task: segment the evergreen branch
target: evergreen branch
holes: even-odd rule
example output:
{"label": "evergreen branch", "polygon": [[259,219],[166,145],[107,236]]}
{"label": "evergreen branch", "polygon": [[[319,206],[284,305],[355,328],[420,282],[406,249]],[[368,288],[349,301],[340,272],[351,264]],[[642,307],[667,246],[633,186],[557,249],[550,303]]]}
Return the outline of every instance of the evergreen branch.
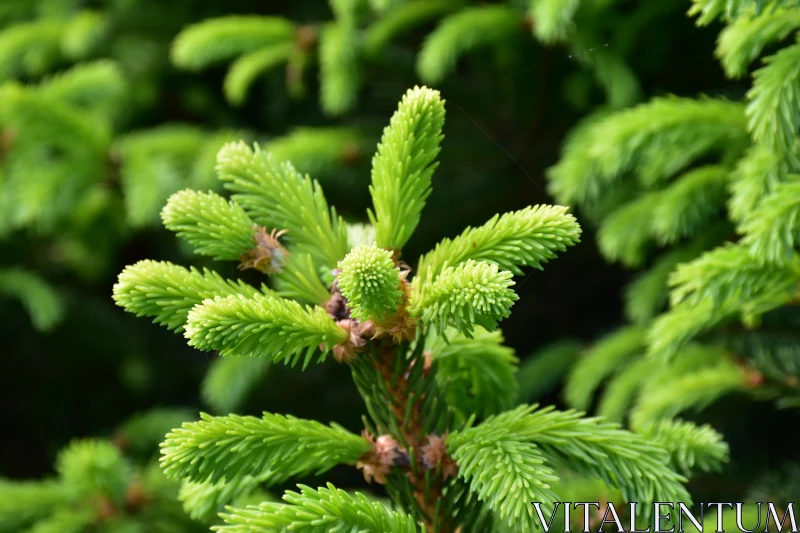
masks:
{"label": "evergreen branch", "polygon": [[374,57],[379,55],[387,46],[391,40],[402,33],[431,20],[454,10],[461,4],[460,0],[415,0],[401,3],[386,13],[370,25],[366,30],[364,37],[364,47],[369,54]]}
{"label": "evergreen branch", "polygon": [[279,17],[246,15],[231,15],[206,20],[188,27],[178,34],[174,39],[171,52],[172,60],[178,67],[197,70],[216,63],[278,43],[293,40],[295,27],[291,21]]}
{"label": "evergreen branch", "polygon": [[38,86],[37,91],[48,100],[59,101],[80,108],[107,111],[112,111],[114,107],[120,104],[127,88],[128,83],[117,63],[109,60],[97,60],[92,62],[77,65],[63,72],[48,78]]}
{"label": "evergreen branch", "polygon": [[547,171],[551,182],[550,189],[560,203],[567,205],[595,201],[628,173],[633,172],[643,186],[650,187],[684,169],[693,161],[710,152],[739,152],[748,142],[747,121],[742,104],[721,100],[668,97],[658,98],[629,109],[595,117],[574,133],[565,145],[560,162]]}
{"label": "evergreen branch", "polygon": [[720,211],[725,199],[727,170],[720,166],[708,165],[691,170],[679,177],[674,184],[659,192],[658,196],[659,200],[652,214],[654,234],[662,244],[672,243],[681,238],[696,234],[702,228]]}
{"label": "evergreen branch", "polygon": [[580,5],[580,0],[530,0],[530,14],[534,21],[533,32],[537,39],[545,43],[552,43],[565,40],[573,24],[573,18]]}
{"label": "evergreen branch", "polygon": [[702,333],[706,332],[735,313],[737,309],[730,303],[724,307],[717,307],[710,299],[694,304],[684,302],[672,308],[655,319],[649,329],[648,334],[648,355],[667,360],[671,358],[691,340]]}
{"label": "evergreen branch", "polygon": [[536,410],[537,406],[523,405],[515,409],[489,419],[478,426],[452,435],[448,441],[455,436],[482,431],[482,426],[506,432],[509,439],[535,444],[550,464],[564,466],[579,474],[600,479],[608,485],[619,489],[625,501],[650,502],[690,502],[689,495],[681,484],[686,480],[669,468],[667,455],[664,450],[638,435],[621,429],[617,424],[608,423],[596,418],[584,418],[581,412],[571,411],[562,412],[547,408]]}
{"label": "evergreen branch", "polygon": [[287,62],[295,46],[292,41],[275,43],[243,55],[233,62],[226,75],[223,86],[226,99],[233,105],[240,106],[245,102],[249,89],[259,76],[283,63]]}
{"label": "evergreen branch", "polygon": [[340,463],[353,464],[370,449],[369,442],[335,424],[328,426],[316,421],[298,419],[294,417],[264,413],[262,418],[233,415],[214,417],[201,412],[201,421],[188,422],[168,434],[162,448],[161,466],[167,476],[173,479],[186,479],[198,482],[231,482],[244,477],[265,475],[270,472],[277,476],[285,478],[314,473],[321,474]]}
{"label": "evergreen branch", "polygon": [[611,422],[618,423],[623,423],[631,405],[641,391],[651,379],[661,362],[651,358],[638,358],[619,371],[610,381],[602,392],[597,405],[596,414]]}
{"label": "evergreen branch", "polygon": [[585,410],[589,408],[594,393],[604,380],[628,360],[643,351],[645,347],[646,330],[638,326],[629,326],[620,329],[604,338],[593,346],[578,362],[572,369],[566,381],[566,386],[564,390],[564,398],[570,407]]}
{"label": "evergreen branch", "polygon": [[154,317],[154,322],[177,332],[183,331],[189,311],[195,306],[210,298],[236,294],[244,296],[255,296],[259,290],[240,281],[223,280],[216,272],[205,269],[201,272],[193,267],[189,269],[166,262],[143,260],[124,269],[113,289],[113,297],[116,303],[127,311],[140,316]]}
{"label": "evergreen branch", "polygon": [[61,37],[61,48],[64,55],[71,60],[78,60],[89,57],[96,52],[108,36],[111,25],[110,17],[105,13],[98,11],[83,9],[73,16],[68,22]]}
{"label": "evergreen branch", "polygon": [[231,413],[241,408],[248,394],[253,391],[263,379],[270,365],[269,359],[230,356],[218,358],[212,364],[209,370],[205,375],[202,383],[201,394],[204,401],[219,413]]}
{"label": "evergreen branch", "polygon": [[205,300],[202,304],[195,306],[188,314],[185,335],[191,345],[205,351],[218,350],[224,356],[266,357],[275,362],[282,361],[293,366],[303,357],[305,367],[310,363],[315,350],[322,349],[319,359],[323,359],[332,346],[349,340],[349,333],[335,323],[321,307],[312,308],[272,295],[255,294],[248,298],[242,294]]}
{"label": "evergreen branch", "polygon": [[280,161],[291,161],[298,171],[316,176],[324,175],[329,176],[343,167],[352,163],[354,159],[363,157],[363,148],[365,143],[361,133],[357,129],[346,127],[297,127],[286,135],[271,139],[267,145],[268,151]]}
{"label": "evergreen branch", "polygon": [[192,165],[206,138],[206,133],[197,128],[181,124],[166,124],[151,129],[129,133],[116,139],[111,151],[122,160],[121,177],[128,222],[136,227],[158,221],[160,211],[171,194],[183,188],[192,170]]}
{"label": "evergreen branch", "polygon": [[797,0],[692,0],[693,4],[688,13],[691,16],[698,16],[697,25],[702,26],[708,25],[716,19],[721,18],[726,21],[733,21],[746,15],[758,17],[764,15],[766,7],[771,4],[773,10],[784,6],[789,8],[796,7],[800,5]]}
{"label": "evergreen branch", "polygon": [[765,145],[754,144],[738,162],[732,173],[730,188],[731,194],[728,204],[729,217],[736,222],[740,222],[749,216],[762,200],[766,196],[773,190],[777,184],[785,180],[789,167],[778,154]]}
{"label": "evergreen branch", "polygon": [[434,250],[420,258],[417,279],[439,274],[446,262],[453,266],[468,260],[482,261],[497,264],[499,268],[510,271],[518,275],[522,274],[520,267],[531,267],[542,269],[543,264],[556,257],[556,253],[580,242],[581,229],[574,216],[566,212],[569,208],[561,206],[535,205],[518,211],[495,216],[479,228],[468,228],[459,236],[453,239],[446,239],[439,243]]}
{"label": "evergreen branch", "polygon": [[32,273],[18,268],[0,270],[0,293],[4,293],[18,298],[27,312],[35,328],[40,331],[48,331],[53,329],[63,318],[66,308],[63,298],[56,288],[50,285],[47,281]]}
{"label": "evergreen branch", "polygon": [[690,343],[680,349],[668,365],[656,358],[640,357],[622,369],[612,378],[602,395],[596,412],[610,421],[623,422],[629,409],[639,395],[648,393],[651,389],[661,387],[662,383],[699,370],[717,365],[729,357],[728,353],[716,348],[694,343]]}
{"label": "evergreen branch", "polygon": [[449,325],[454,327],[460,333],[471,339],[475,325],[480,326],[489,331],[493,331],[499,321],[510,316],[510,308],[519,297],[510,287],[515,284],[512,273],[508,271],[502,271],[494,264],[468,260],[455,267],[445,266],[437,277],[423,281],[413,299],[411,312],[412,316],[418,316],[422,322],[431,326],[441,335]]}
{"label": "evergreen branch", "polygon": [[615,210],[604,220],[597,237],[599,247],[604,257],[610,261],[618,261],[628,267],[638,267],[645,261],[647,253],[652,245],[652,237],[654,233],[654,223],[653,212],[659,204],[661,199],[657,191],[644,194]]}
{"label": "evergreen branch", "polygon": [[13,78],[20,74],[31,76],[38,76],[44,74],[62,58],[61,49],[61,40],[65,27],[64,23],[56,19],[43,19],[32,22],[20,23],[5,27],[0,32],[0,82]]}
{"label": "evergreen branch", "polygon": [[81,498],[101,495],[110,498],[118,505],[124,502],[125,494],[133,475],[132,469],[123,456],[120,450],[110,442],[90,439],[72,441],[68,447],[61,451],[58,456],[56,469],[62,482]]}
{"label": "evergreen branch", "polygon": [[477,49],[491,45],[497,45],[519,33],[523,26],[523,18],[518,10],[512,6],[499,4],[463,8],[443,19],[435,30],[426,37],[417,61],[417,70],[422,80],[432,84],[441,82],[455,67],[459,58]]}
{"label": "evergreen branch", "polygon": [[243,142],[226,144],[218,154],[217,170],[226,187],[234,193],[233,200],[243,207],[257,223],[263,226],[288,231],[287,239],[299,250],[311,254],[319,266],[333,268],[347,253],[346,226],[333,208],[329,208],[318,182],[298,173],[291,163],[278,161],[274,156],[261,150],[257,144],[252,150]]}
{"label": "evergreen branch", "polygon": [[210,525],[218,521],[219,512],[224,512],[227,505],[236,504],[242,499],[257,492],[259,484],[264,481],[263,477],[243,476],[231,482],[219,481],[215,483],[210,481],[202,482],[184,481],[181,485],[178,496],[184,510],[192,519],[200,521]]}
{"label": "evergreen branch", "polygon": [[283,270],[273,276],[277,294],[285,298],[293,299],[312,305],[322,305],[330,298],[331,294],[321,280],[311,255],[307,253],[293,252],[289,257]]}
{"label": "evergreen branch", "polygon": [[402,302],[403,292],[401,287],[400,270],[395,264],[390,251],[373,246],[361,246],[352,250],[339,264],[338,286],[342,294],[346,298],[353,317],[363,320],[373,320],[379,325],[396,313]]}
{"label": "evergreen branch", "polygon": [[241,207],[213,192],[204,193],[187,189],[172,195],[160,215],[165,227],[190,243],[198,254],[209,256],[216,260],[237,260],[249,249],[253,248],[256,225]]}
{"label": "evergreen branch", "polygon": [[674,469],[687,476],[699,470],[705,472],[719,471],[724,463],[729,460],[729,449],[722,436],[708,425],[698,426],[693,423],[679,420],[663,420],[646,424],[639,429],[640,433],[664,447],[670,454],[670,461]]}
{"label": "evergreen branch", "polygon": [[[34,526],[24,532],[26,533],[81,533],[86,531],[92,527],[97,520],[96,512],[86,508],[76,507],[57,510],[46,518],[37,522]],[[116,525],[119,527],[119,521]]]}
{"label": "evergreen branch", "polygon": [[431,178],[438,164],[435,159],[440,150],[445,113],[444,102],[437,91],[426,88],[415,87],[406,93],[383,133],[382,137],[372,161],[372,181],[370,187],[374,208],[368,212],[371,223],[375,227],[378,246],[398,250],[404,246],[417,227],[424,204],[431,191]]}
{"label": "evergreen branch", "polygon": [[70,495],[62,484],[50,479],[38,481],[22,481],[0,478],[0,533],[16,533],[51,514],[54,509],[70,502]]}
{"label": "evergreen branch", "polygon": [[500,412],[513,406],[517,397],[516,374],[518,361],[512,349],[503,345],[503,335],[498,329],[493,332],[478,329],[470,339],[451,330],[446,332],[447,342],[441,337],[431,335],[426,337],[425,351],[430,354],[437,382],[444,393],[449,406],[465,420],[474,414],[479,417],[486,417]]}
{"label": "evergreen branch", "polygon": [[[683,247],[675,249],[659,257],[646,272],[638,274],[625,290],[625,312],[628,319],[637,324],[645,324],[654,318],[664,307],[668,300],[669,291],[668,284],[669,276],[678,264],[686,262],[695,258],[703,252],[719,244],[724,235],[717,227],[710,231],[703,233]],[[727,225],[719,229],[727,231]]]}
{"label": "evergreen branch", "polygon": [[514,530],[532,531],[537,529],[536,513],[532,501],[541,503],[545,516],[549,515],[558,497],[550,488],[549,483],[558,479],[537,446],[527,442],[521,442],[504,428],[485,423],[449,436],[446,442],[447,450],[459,466],[458,477],[469,482],[471,491],[493,511],[497,517]]}
{"label": "evergreen branch", "polygon": [[800,257],[796,256],[789,262],[784,265],[765,264],[752,257],[746,247],[728,244],[707,252],[693,261],[679,265],[670,277],[671,293],[671,302],[673,306],[685,301],[692,306],[709,299],[716,306],[725,307],[730,301],[739,304],[747,303],[760,299],[781,299],[785,302],[793,297],[800,282]]}
{"label": "evergreen branch", "polygon": [[754,73],[753,85],[747,96],[749,101],[747,109],[750,130],[755,140],[770,147],[780,156],[797,163],[798,157],[792,151],[795,146],[800,125],[800,50],[800,43],[796,43],[764,59],[764,66]]}
{"label": "evergreen branch", "polygon": [[525,403],[535,401],[552,390],[573,365],[581,354],[582,345],[580,341],[572,339],[564,339],[547,345],[522,361],[516,376],[519,390],[519,401]]}
{"label": "evergreen branch", "polygon": [[690,373],[684,374],[670,380],[661,382],[659,387],[649,391],[647,395],[640,395],[637,402],[631,412],[631,426],[638,428],[649,422],[672,418],[689,409],[702,409],[724,395],[737,391],[744,390],[747,385],[747,374],[737,365],[728,361],[721,361],[719,364]]}
{"label": "evergreen branch", "polygon": [[414,521],[412,516],[388,510],[382,503],[371,501],[361,493],[350,494],[329,484],[326,488],[315,489],[299,484],[300,493],[289,491],[283,497],[287,504],[273,503],[269,502],[243,509],[229,508],[227,513],[221,515],[227,525],[211,528],[220,533],[281,533],[290,530],[300,533],[326,533],[332,531],[399,533],[419,533],[423,531]]}
{"label": "evergreen branch", "polygon": [[800,175],[791,176],[792,181],[777,184],[773,192],[764,198],[756,209],[749,214],[742,222],[739,229],[743,233],[742,244],[749,247],[752,256],[768,262],[779,264],[792,263],[795,255],[795,247],[800,238]]}
{"label": "evergreen branch", "polygon": [[333,115],[340,115],[348,111],[355,105],[361,80],[358,52],[354,46],[358,39],[355,27],[341,22],[325,24],[320,34],[319,52],[320,70],[320,103],[323,110],[327,113]]}
{"label": "evergreen branch", "polygon": [[720,60],[727,75],[732,78],[740,77],[747,73],[747,68],[763,51],[770,44],[784,40],[791,32],[800,28],[800,8],[771,9],[755,17],[740,17],[725,27],[719,36],[715,54]]}

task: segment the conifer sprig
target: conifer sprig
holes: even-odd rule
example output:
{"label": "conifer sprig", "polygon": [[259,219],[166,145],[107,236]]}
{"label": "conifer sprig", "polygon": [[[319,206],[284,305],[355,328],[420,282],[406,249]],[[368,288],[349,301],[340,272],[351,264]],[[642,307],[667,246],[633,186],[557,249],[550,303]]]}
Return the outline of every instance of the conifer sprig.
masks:
{"label": "conifer sprig", "polygon": [[401,250],[416,228],[425,202],[431,191],[431,180],[438,163],[434,161],[440,150],[440,144],[443,138],[442,130],[444,123],[444,103],[439,92],[425,87],[415,87],[406,93],[384,132],[372,161],[372,181],[370,187],[374,209],[369,211],[369,218],[375,228],[378,246],[395,250]]}
{"label": "conifer sprig", "polygon": [[169,433],[162,447],[161,465],[167,475],[175,479],[185,478],[195,481],[231,481],[242,477],[273,472],[275,476],[284,478],[311,473],[322,473],[339,464],[354,464],[370,447],[366,440],[334,424],[327,426],[316,421],[299,419],[295,417],[264,413],[262,418],[233,415],[216,418],[202,412],[200,421],[187,423]]}
{"label": "conifer sprig", "polygon": [[283,498],[287,503],[264,503],[242,509],[238,508],[230,508],[221,516],[227,525],[213,527],[220,533],[243,533],[255,531],[266,533],[278,533],[290,530],[306,533],[322,533],[330,531],[375,531],[397,533],[421,533],[421,529],[412,517],[389,510],[382,504],[368,499],[360,493],[350,494],[329,484],[326,488],[314,489],[300,484],[300,493],[288,491]]}
{"label": "conifer sprig", "polygon": [[347,243],[346,226],[333,208],[329,208],[319,184],[297,172],[291,163],[278,161],[274,156],[257,146],[251,149],[243,142],[225,144],[218,154],[217,170],[220,178],[233,193],[232,199],[245,209],[255,222],[263,226],[287,231],[286,239],[298,250],[312,255],[319,267],[333,268],[347,253]]}
{"label": "conifer sprig", "polygon": [[241,207],[212,192],[203,193],[190,190],[183,190],[171,196],[161,214],[165,228],[175,232],[194,246],[196,253],[209,256],[216,260],[237,260],[247,249],[254,247],[255,224]]}
{"label": "conifer sprig", "polygon": [[336,344],[346,342],[349,338],[348,332],[336,324],[321,307],[310,308],[294,301],[271,295],[256,294],[251,297],[236,295],[205,300],[202,304],[194,307],[188,314],[185,335],[189,340],[189,344],[203,350],[219,350],[221,354],[252,357],[266,357],[276,362],[280,361],[293,366],[302,358],[305,366],[309,364],[315,351],[321,348],[320,359]]}
{"label": "conifer sprig", "polygon": [[296,26],[290,21],[279,17],[263,16],[247,16],[233,15],[208,20],[189,27],[176,37],[172,47],[172,59],[178,66],[197,70],[212,64],[283,41],[292,41]]}
{"label": "conifer sprig", "polygon": [[500,270],[496,264],[468,260],[454,267],[445,266],[435,278],[422,281],[412,303],[412,315],[419,316],[423,323],[431,325],[439,335],[449,326],[454,326],[458,332],[471,339],[476,324],[489,331],[493,331],[499,321],[510,316],[510,308],[519,297],[511,288],[514,284],[512,272]]}
{"label": "conifer sprig", "polygon": [[113,289],[113,297],[117,304],[138,316],[152,317],[155,322],[177,332],[183,331],[190,310],[196,305],[209,298],[236,294],[251,297],[269,290],[263,287],[261,291],[241,281],[225,280],[215,272],[205,269],[201,272],[193,267],[188,269],[171,263],[148,260],[143,260],[124,269]]}
{"label": "conifer sprig", "polygon": [[522,274],[521,267],[532,267],[542,269],[542,265],[556,256],[556,252],[563,252],[569,246],[579,243],[581,230],[574,216],[568,213],[565,206],[536,205],[518,211],[495,216],[485,224],[477,228],[468,228],[460,235],[453,239],[445,239],[432,251],[420,258],[417,272],[418,280],[428,275],[437,275],[448,262],[452,267],[470,259],[495,263],[501,270],[508,270],[518,275]]}

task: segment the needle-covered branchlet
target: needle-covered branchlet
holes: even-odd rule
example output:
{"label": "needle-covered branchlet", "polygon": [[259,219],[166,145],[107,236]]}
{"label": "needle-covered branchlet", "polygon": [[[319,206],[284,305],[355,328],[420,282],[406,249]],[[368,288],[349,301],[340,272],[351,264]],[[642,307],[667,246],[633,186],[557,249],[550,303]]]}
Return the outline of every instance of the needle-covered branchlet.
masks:
{"label": "needle-covered branchlet", "polygon": [[[125,270],[115,288],[115,300],[126,309],[183,332],[193,347],[217,351],[225,358],[251,357],[305,366],[331,357],[348,366],[367,410],[362,436],[336,425],[265,413],[262,417],[201,415],[201,420],[171,431],[162,447],[162,467],[169,477],[186,481],[193,503],[220,487],[233,491],[257,485],[268,486],[344,464],[360,469],[368,481],[384,485],[399,513],[362,495],[353,497],[332,487],[286,493],[285,503],[246,508],[228,507],[220,533],[236,533],[257,523],[266,531],[311,527],[393,533],[491,531],[499,524],[517,530],[531,530],[534,517],[529,501],[557,502],[550,484],[558,478],[555,468],[563,464],[583,475],[603,478],[635,501],[689,501],[680,476],[670,468],[668,450],[639,436],[576,413],[524,406],[512,411],[516,359],[497,328],[517,299],[513,278],[527,268],[539,268],[581,239],[578,221],[562,206],[535,206],[493,218],[455,238],[445,240],[418,261],[416,272],[401,252],[414,233],[431,190],[446,109],[438,91],[417,86],[406,93],[385,130],[372,161],[370,224],[348,224],[328,204],[318,183],[258,147],[232,142],[219,151],[217,170],[233,198],[186,193],[170,201],[169,224],[201,252],[235,262],[243,252],[267,277],[260,288],[168,264],[145,262]],[[258,232],[253,250],[253,225],[289,232]]]}

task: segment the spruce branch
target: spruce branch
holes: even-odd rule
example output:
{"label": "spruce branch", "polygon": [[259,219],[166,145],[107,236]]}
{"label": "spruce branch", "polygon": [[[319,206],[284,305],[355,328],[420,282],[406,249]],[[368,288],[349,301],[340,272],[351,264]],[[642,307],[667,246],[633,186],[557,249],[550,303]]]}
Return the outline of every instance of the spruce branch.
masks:
{"label": "spruce branch", "polygon": [[705,472],[719,471],[724,463],[729,460],[729,447],[722,439],[722,435],[707,425],[699,426],[691,422],[679,420],[663,420],[656,422],[646,423],[637,431],[661,444],[670,454],[671,463],[676,470],[687,476],[698,470]]}
{"label": "spruce branch", "polygon": [[537,39],[546,43],[551,43],[564,40],[573,28],[573,18],[581,3],[581,0],[569,0],[565,1],[553,0],[530,0],[530,15],[534,21],[533,32]]}
{"label": "spruce branch", "polygon": [[432,0],[430,1],[422,1],[402,2],[375,21],[366,30],[364,36],[364,50],[373,57],[377,57],[388,45],[393,38],[430,20],[459,8],[459,0]]}
{"label": "spruce branch", "polygon": [[762,16],[768,12],[767,7],[772,10],[784,7],[798,7],[797,0],[692,0],[693,4],[688,12],[689,16],[698,16],[697,25],[704,26],[720,18],[727,22],[736,20],[741,17],[753,18]]}
{"label": "spruce branch", "polygon": [[161,465],[166,475],[174,479],[187,479],[198,482],[232,481],[249,476],[260,476],[272,472],[272,479],[283,479],[304,474],[322,473],[339,464],[353,464],[369,450],[369,444],[362,438],[335,424],[327,426],[320,422],[267,413],[260,417],[232,415],[216,418],[202,412],[200,421],[186,423],[169,433],[162,447]]}
{"label": "spruce branch", "polygon": [[457,412],[464,421],[472,415],[484,417],[499,413],[513,406],[517,398],[518,389],[516,381],[517,360],[513,349],[503,345],[504,337],[499,329],[492,332],[477,328],[470,339],[450,328],[443,337],[432,335],[426,337],[424,354],[430,359],[431,370],[453,411]]}
{"label": "spruce branch", "polygon": [[256,531],[262,533],[280,533],[289,530],[305,533],[323,533],[331,531],[373,531],[385,533],[418,533],[422,531],[411,516],[388,510],[383,504],[370,500],[361,493],[350,494],[329,484],[326,488],[315,489],[299,484],[300,493],[289,491],[283,497],[287,504],[268,502],[245,508],[230,508],[221,516],[227,525],[211,528],[220,533],[243,533]]}
{"label": "spruce branch", "polygon": [[401,283],[400,269],[396,266],[390,251],[373,246],[361,246],[352,250],[338,265],[340,272],[337,279],[339,288],[346,299],[352,316],[361,320],[372,320],[378,324],[382,324],[388,316],[395,314],[402,302],[403,294]]}
{"label": "spruce branch", "polygon": [[220,178],[234,194],[232,199],[244,208],[256,223],[266,227],[287,230],[287,240],[294,245],[294,250],[311,254],[319,267],[333,268],[347,253],[346,226],[333,208],[329,208],[319,184],[297,172],[291,163],[278,161],[272,154],[262,151],[256,144],[252,150],[243,142],[225,144],[218,154],[217,170]]}
{"label": "spruce branch", "polygon": [[321,279],[311,254],[300,252],[294,252],[289,255],[284,268],[281,272],[276,273],[273,277],[277,294],[285,298],[297,300],[302,303],[314,305],[322,305],[331,297],[330,292]]}
{"label": "spruce branch", "polygon": [[[600,479],[611,487],[619,488],[625,501],[649,502],[658,501],[690,501],[689,495],[681,484],[686,479],[669,469],[666,451],[637,434],[620,429],[618,425],[609,423],[597,418],[585,418],[582,413],[574,411],[556,411],[551,408],[538,409],[534,406],[523,405],[515,409],[488,419],[479,425],[453,434],[448,438],[448,448],[453,454],[458,452],[450,447],[463,442],[467,442],[492,428],[508,439],[537,446],[546,461],[553,466],[566,467],[582,475]],[[487,465],[488,469],[493,472],[495,467]]]}
{"label": "spruce branch", "polygon": [[310,363],[316,350],[321,349],[318,359],[322,360],[334,345],[347,342],[350,337],[348,332],[339,326],[319,307],[311,308],[296,302],[272,295],[255,294],[250,297],[238,295],[208,299],[193,308],[188,314],[185,335],[191,345],[205,351],[219,350],[222,356],[230,355],[252,357],[266,357],[273,361],[294,365],[302,358],[304,367]]}
{"label": "spruce branch", "polygon": [[510,5],[496,4],[464,8],[444,18],[435,31],[427,36],[417,60],[417,70],[421,78],[427,83],[435,84],[440,82],[454,69],[459,58],[467,53],[479,48],[491,45],[500,45],[504,39],[521,34],[524,20],[519,10]]}
{"label": "spruce branch", "polygon": [[673,243],[682,238],[694,235],[711,221],[724,205],[728,170],[722,166],[708,165],[693,169],[678,177],[675,183],[658,193],[658,202],[653,213],[653,233],[661,244]]}
{"label": "spruce branch", "polygon": [[378,246],[394,250],[401,250],[417,227],[424,204],[431,191],[431,177],[438,164],[435,159],[440,150],[445,111],[439,92],[425,87],[415,87],[406,93],[383,133],[382,137],[372,161],[372,181],[370,187],[374,209],[368,212],[371,223],[375,227]]}
{"label": "spruce branch", "polygon": [[719,35],[715,55],[719,58],[726,73],[730,77],[740,77],[747,73],[747,68],[756,58],[760,56],[764,48],[775,42],[783,41],[791,32],[800,28],[800,5],[793,8],[770,9],[764,12],[760,16],[740,17],[727,25]]}
{"label": "spruce branch", "polygon": [[753,85],[747,96],[749,101],[747,109],[750,130],[755,141],[767,145],[780,156],[797,164],[798,156],[793,152],[800,129],[800,58],[800,43],[796,43],[764,59],[764,66],[755,72]]}
{"label": "spruce branch", "polygon": [[711,152],[739,153],[749,141],[744,104],[709,98],[695,99],[667,97],[657,98],[629,109],[595,117],[574,133],[565,145],[559,163],[548,170],[551,192],[560,203],[567,205],[597,201],[611,187],[632,171],[642,186],[652,187],[687,167],[691,162]]}
{"label": "spruce branch", "polygon": [[319,53],[321,70],[320,75],[321,86],[320,101],[322,109],[332,115],[340,115],[350,110],[355,104],[361,79],[358,51],[354,46],[358,41],[357,29],[353,25],[342,22],[326,23],[320,34]]}
{"label": "spruce branch", "polygon": [[558,497],[551,489],[549,483],[559,479],[547,463],[542,453],[535,444],[520,441],[502,427],[495,427],[491,424],[483,424],[474,428],[449,436],[446,442],[448,451],[459,466],[459,477],[469,481],[471,491],[477,495],[480,501],[485,501],[490,509],[513,530],[528,531],[537,530],[538,523],[532,502],[541,502],[544,515],[548,516]]}
{"label": "spruce branch", "polygon": [[13,533],[20,531],[51,514],[53,509],[70,503],[71,496],[61,483],[53,479],[46,479],[38,481],[22,481],[0,478],[0,533]]}
{"label": "spruce branch", "polygon": [[679,376],[671,380],[661,382],[661,386],[645,395],[641,395],[631,411],[631,427],[638,428],[651,422],[674,417],[687,410],[704,408],[725,394],[745,390],[752,385],[750,380],[752,376],[738,365],[730,361],[721,361],[717,365],[705,368],[696,372]]}
{"label": "spruce branch", "polygon": [[411,315],[419,318],[424,324],[432,326],[439,335],[450,325],[468,338],[472,338],[475,326],[480,326],[489,331],[493,331],[499,321],[510,316],[510,308],[519,298],[511,288],[515,283],[512,279],[513,275],[510,271],[501,271],[496,264],[468,260],[455,267],[445,266],[435,278],[429,278],[421,282],[412,302]]}
{"label": "spruce branch", "polygon": [[278,17],[247,15],[249,16],[232,15],[207,20],[188,27],[179,34],[173,42],[171,53],[173,62],[180,67],[195,70],[271,45],[285,41],[290,41],[294,38],[295,26],[291,21]]}
{"label": "spruce branch", "polygon": [[740,305],[751,303],[758,300],[776,300],[789,301],[794,295],[800,279],[800,256],[793,257],[791,261],[784,265],[765,264],[751,256],[748,249],[740,245],[728,245],[707,252],[693,261],[679,265],[670,277],[671,293],[671,302],[674,307],[684,301],[692,305],[709,300],[716,306],[722,307],[732,302]]}
{"label": "spruce branch", "polygon": [[574,216],[567,212],[568,208],[563,206],[535,205],[518,211],[495,216],[479,228],[468,228],[455,239],[446,239],[439,243],[434,250],[419,259],[417,279],[430,275],[437,275],[448,262],[452,267],[469,259],[497,264],[499,268],[510,271],[518,275],[522,274],[521,267],[533,267],[541,270],[544,263],[556,257],[556,252],[561,252],[580,242],[581,229]]}
{"label": "spruce branch", "polygon": [[[171,263],[148,260],[143,260],[124,269],[113,289],[113,297],[116,303],[127,311],[140,316],[153,317],[153,321],[177,332],[183,331],[189,311],[195,306],[210,298],[235,294],[250,297],[263,293],[241,281],[224,280],[218,273],[204,269],[199,271],[193,267],[188,269]],[[262,287],[262,291],[269,291],[266,287]]]}
{"label": "spruce branch", "polygon": [[100,494],[110,499],[117,505],[123,503],[126,491],[132,479],[133,472],[119,449],[110,442],[91,439],[73,441],[67,448],[61,451],[57,459],[57,464],[56,468],[62,481],[81,497],[85,497]]}
{"label": "spruce branch", "polygon": [[800,239],[800,211],[798,207],[800,203],[800,175],[792,175],[789,181],[776,185],[772,193],[763,198],[759,206],[744,219],[740,226],[740,231],[745,235],[741,241],[743,245],[749,246],[752,256],[771,263],[782,264],[792,263],[795,255],[796,244]]}
{"label": "spruce branch", "polygon": [[225,77],[223,87],[226,99],[235,106],[241,106],[245,102],[248,92],[258,77],[288,61],[295,48],[295,44],[289,40],[288,42],[279,42],[243,55],[233,62]]}
{"label": "spruce branch", "polygon": [[737,163],[731,175],[730,186],[730,198],[728,202],[728,211],[731,219],[739,223],[749,216],[759,204],[763,198],[770,194],[776,185],[784,181],[790,168],[781,157],[767,146],[754,143]]}
{"label": "spruce branch", "polygon": [[210,481],[204,482],[184,481],[181,485],[178,496],[185,512],[193,519],[201,521],[211,525],[217,521],[219,513],[224,511],[227,505],[238,503],[240,499],[247,497],[257,492],[260,481],[269,481],[270,472],[266,479],[250,476],[238,478],[232,482],[219,481],[215,483]]}
{"label": "spruce branch", "polygon": [[599,341],[586,354],[581,357],[568,376],[564,393],[565,400],[569,406],[587,411],[591,403],[593,394],[606,378],[624,363],[644,350],[646,346],[646,329],[638,326],[628,326],[618,330]]}
{"label": "spruce branch", "polygon": [[173,194],[162,211],[161,216],[164,226],[192,244],[197,254],[210,256],[215,260],[238,260],[246,250],[252,248],[256,225],[242,208],[213,192],[204,193],[187,189]]}

